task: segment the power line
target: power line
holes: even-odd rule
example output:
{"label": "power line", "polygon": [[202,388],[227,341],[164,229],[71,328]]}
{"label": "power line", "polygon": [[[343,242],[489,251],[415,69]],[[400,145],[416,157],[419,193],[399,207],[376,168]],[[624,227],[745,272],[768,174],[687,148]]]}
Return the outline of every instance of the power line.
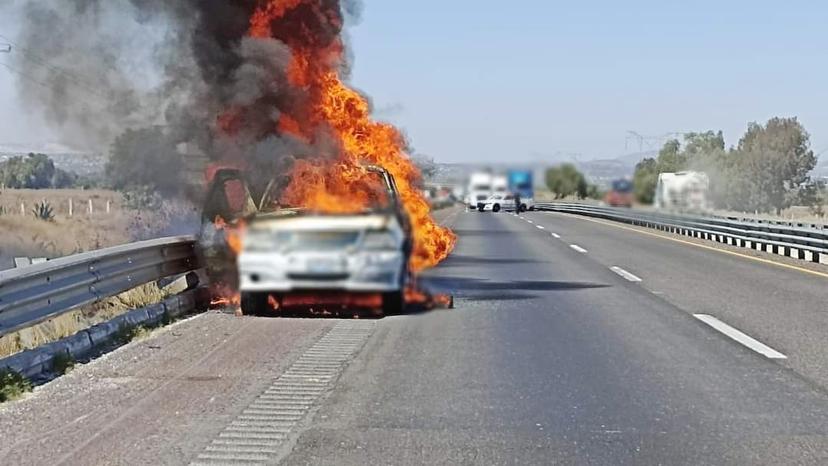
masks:
{"label": "power line", "polygon": [[[45,82],[38,78],[13,67],[7,63],[0,62],[0,66],[4,67],[12,73],[16,74],[25,78],[32,82],[48,89],[52,91],[56,91],[55,85]],[[109,100],[104,95],[88,89],[81,89],[87,92],[91,95],[102,99],[105,101]]]}
{"label": "power line", "polygon": [[8,42],[8,53],[11,53],[12,50],[19,51],[21,56],[31,62],[49,69],[56,73],[63,75],[78,86],[83,88],[87,91],[104,99],[108,98],[98,91],[98,85],[87,82],[92,80],[82,78],[72,71],[51,64],[41,58],[35,53],[25,47],[21,46],[0,33],[0,39],[4,40]]}

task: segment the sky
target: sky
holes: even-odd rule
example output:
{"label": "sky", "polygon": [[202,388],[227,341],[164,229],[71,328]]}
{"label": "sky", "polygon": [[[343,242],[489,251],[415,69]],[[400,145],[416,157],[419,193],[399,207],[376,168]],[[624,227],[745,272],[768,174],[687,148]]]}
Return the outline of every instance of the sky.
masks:
{"label": "sky", "polygon": [[[577,157],[582,160],[616,157],[639,150],[638,142],[627,137],[628,130],[655,138],[644,142],[644,150],[657,148],[663,134],[723,129],[727,145],[736,144],[750,121],[763,122],[774,116],[797,116],[812,136],[812,147],[818,152],[828,147],[828,60],[824,60],[828,49],[828,3],[811,1],[619,1],[464,0],[363,0],[362,19],[348,30],[354,61],[351,83],[372,98],[378,117],[400,126],[416,150],[441,162],[538,162]],[[55,135],[16,100],[13,75],[0,65],[0,142],[40,142]],[[0,35],[14,35],[15,19],[8,14],[10,0],[0,0]]]}

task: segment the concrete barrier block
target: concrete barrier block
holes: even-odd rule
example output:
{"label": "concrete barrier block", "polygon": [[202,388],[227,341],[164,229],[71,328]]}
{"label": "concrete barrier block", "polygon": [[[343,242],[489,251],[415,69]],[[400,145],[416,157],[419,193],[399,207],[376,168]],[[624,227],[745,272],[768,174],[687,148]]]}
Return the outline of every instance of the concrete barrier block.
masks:
{"label": "concrete barrier block", "polygon": [[62,352],[70,355],[75,359],[82,357],[91,352],[93,345],[89,335],[86,331],[82,331],[74,335],[43,346],[43,348],[55,354]]}
{"label": "concrete barrier block", "polygon": [[98,346],[107,342],[118,332],[120,331],[120,323],[112,320],[95,325],[86,330],[87,333],[93,345],[94,346]]}
{"label": "concrete barrier block", "polygon": [[179,295],[179,301],[182,307],[186,311],[184,313],[191,312],[195,309],[196,305],[196,299],[194,294],[190,292],[186,292]]}
{"label": "concrete barrier block", "polygon": [[148,312],[146,308],[141,308],[130,311],[122,315],[126,322],[129,327],[134,327],[142,325],[147,325],[149,321],[149,316]]}
{"label": "concrete barrier block", "polygon": [[0,368],[7,368],[31,379],[39,375],[45,371],[51,369],[52,358],[52,354],[43,347],[21,352],[1,360],[0,361]]}
{"label": "concrete barrier block", "polygon": [[148,317],[148,322],[151,326],[157,324],[162,321],[166,313],[166,306],[162,303],[157,304],[153,305],[143,308],[147,311]]}
{"label": "concrete barrier block", "polygon": [[167,313],[170,317],[174,318],[182,315],[184,311],[182,309],[181,302],[178,295],[172,296],[163,301]]}

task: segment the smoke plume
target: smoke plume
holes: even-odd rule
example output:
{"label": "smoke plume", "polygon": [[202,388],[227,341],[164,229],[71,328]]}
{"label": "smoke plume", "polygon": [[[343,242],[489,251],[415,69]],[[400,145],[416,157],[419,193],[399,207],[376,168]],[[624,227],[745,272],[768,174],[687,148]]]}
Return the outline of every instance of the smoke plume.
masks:
{"label": "smoke plume", "polygon": [[[300,115],[311,96],[303,88],[289,85],[287,74],[291,59],[290,46],[323,49],[341,38],[343,25],[359,16],[360,4],[350,1],[329,0],[306,2],[298,1],[282,24],[274,25],[269,37],[250,38],[251,16],[267,2],[252,0],[205,1],[193,0],[25,0],[20,3],[24,20],[16,42],[15,66],[20,72],[19,85],[21,98],[33,108],[42,111],[47,121],[61,132],[65,142],[80,147],[104,149],[125,129],[161,125],[175,143],[187,143],[213,159],[230,158],[256,166],[255,172],[279,173],[291,166],[294,157],[323,156],[335,149],[324,133],[305,139],[277,130],[283,113]],[[346,75],[348,64],[344,61],[333,64]]]}

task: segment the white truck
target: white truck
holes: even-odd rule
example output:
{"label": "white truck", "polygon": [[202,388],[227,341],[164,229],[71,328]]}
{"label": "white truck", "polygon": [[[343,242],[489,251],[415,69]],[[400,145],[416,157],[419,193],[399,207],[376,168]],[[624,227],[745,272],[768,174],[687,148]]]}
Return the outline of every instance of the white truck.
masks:
{"label": "white truck", "polygon": [[685,211],[704,211],[710,207],[708,202],[709,178],[706,173],[693,171],[685,171],[673,173],[660,173],[658,179],[654,199],[654,204],[657,209],[663,209]]}
{"label": "white truck", "polygon": [[492,194],[492,190],[493,176],[489,173],[481,172],[477,172],[470,175],[467,189],[466,204],[470,209],[475,209],[478,207],[478,203],[486,201]]}
{"label": "white truck", "polygon": [[505,195],[509,192],[509,187],[508,180],[506,176],[498,175],[492,176],[492,195]]}

